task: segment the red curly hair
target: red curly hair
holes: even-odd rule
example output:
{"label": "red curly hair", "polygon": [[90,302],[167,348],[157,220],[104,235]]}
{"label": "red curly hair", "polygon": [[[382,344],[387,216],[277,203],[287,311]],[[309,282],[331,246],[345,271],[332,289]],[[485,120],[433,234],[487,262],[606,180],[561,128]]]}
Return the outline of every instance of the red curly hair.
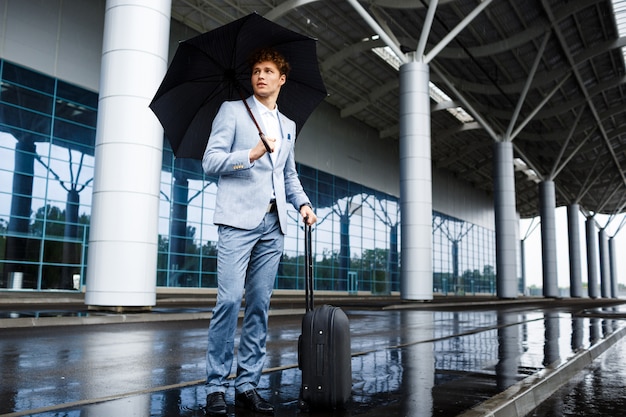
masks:
{"label": "red curly hair", "polygon": [[254,52],[250,57],[249,62],[251,70],[257,63],[269,61],[274,63],[277,67],[281,75],[289,76],[288,75],[291,69],[290,65],[282,54],[272,48],[260,48]]}

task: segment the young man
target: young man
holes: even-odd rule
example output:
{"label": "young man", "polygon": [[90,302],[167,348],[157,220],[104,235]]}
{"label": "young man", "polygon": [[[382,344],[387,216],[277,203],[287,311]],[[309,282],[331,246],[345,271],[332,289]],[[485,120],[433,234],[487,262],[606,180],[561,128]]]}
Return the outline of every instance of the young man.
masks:
{"label": "young man", "polygon": [[284,235],[287,229],[287,202],[297,209],[307,224],[313,224],[317,220],[307,196],[303,190],[295,166],[294,151],[296,124],[279,112],[276,103],[281,88],[287,80],[289,65],[283,57],[273,49],[262,49],[251,58],[252,68],[251,82],[254,94],[246,100],[264,134],[271,152],[267,152],[256,127],[243,101],[224,102],[214,120],[211,133],[203,159],[203,167],[206,173],[219,175],[214,221],[218,226],[218,290],[217,301],[210,324],[207,357],[207,413],[211,415],[226,415],[227,407],[224,395],[234,356],[234,340],[242,297],[245,289],[246,304],[237,355],[237,373],[235,381],[236,404],[260,413],[273,414],[274,407],[259,395],[256,389],[264,366],[269,305],[273,287],[284,245]]}

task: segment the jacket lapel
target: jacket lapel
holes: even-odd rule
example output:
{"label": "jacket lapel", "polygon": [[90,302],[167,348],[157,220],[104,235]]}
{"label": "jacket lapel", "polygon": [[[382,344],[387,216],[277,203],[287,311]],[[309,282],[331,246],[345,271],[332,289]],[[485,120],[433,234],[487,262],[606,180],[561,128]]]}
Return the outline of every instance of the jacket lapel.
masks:
{"label": "jacket lapel", "polygon": [[285,159],[289,153],[294,142],[295,138],[293,134],[289,130],[289,120],[279,110],[278,115],[279,121],[282,138],[281,146],[279,152],[279,158],[281,161]]}
{"label": "jacket lapel", "polygon": [[[264,134],[265,132],[265,127],[263,123],[263,120],[259,112],[256,102],[253,97],[254,96],[251,96],[247,98],[247,102],[256,121]],[[255,128],[256,130],[256,125]]]}

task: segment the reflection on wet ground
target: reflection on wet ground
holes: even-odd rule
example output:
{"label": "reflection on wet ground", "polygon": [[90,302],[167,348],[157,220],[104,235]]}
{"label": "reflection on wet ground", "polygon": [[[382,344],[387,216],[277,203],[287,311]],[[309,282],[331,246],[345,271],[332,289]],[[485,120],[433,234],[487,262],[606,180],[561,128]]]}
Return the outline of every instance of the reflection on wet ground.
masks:
{"label": "reflection on wet ground", "polygon": [[605,353],[596,361],[559,390],[556,394],[539,406],[530,416],[535,417],[552,417],[575,416],[596,417],[619,416],[624,415],[626,408],[626,395],[624,391],[624,381],[626,381],[626,340],[622,339],[615,346]]}
{"label": "reflection on wet ground", "polygon": [[[301,315],[271,316],[266,369],[259,391],[276,405],[276,416],[308,415],[313,416],[456,416],[546,367],[555,367],[624,326],[625,306],[584,310],[516,305],[493,307],[468,311],[347,309],[351,324],[353,383],[352,400],[345,410],[304,413],[296,407],[301,375],[297,367],[297,340],[300,333]],[[203,386],[207,320],[14,329],[2,329],[0,340],[0,414],[47,416],[148,416],[202,416],[206,393]],[[230,415],[248,415],[231,406]],[[226,399],[233,404],[232,388]]]}

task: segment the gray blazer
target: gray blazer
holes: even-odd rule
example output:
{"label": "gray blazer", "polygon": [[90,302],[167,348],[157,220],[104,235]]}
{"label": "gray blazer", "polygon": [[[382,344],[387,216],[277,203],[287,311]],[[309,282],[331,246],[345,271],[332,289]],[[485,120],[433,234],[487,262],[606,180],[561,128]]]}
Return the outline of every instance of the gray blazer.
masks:
{"label": "gray blazer", "polygon": [[[268,153],[251,164],[249,158],[249,152],[259,141],[258,131],[243,102],[240,100],[223,103],[214,121],[202,162],[204,171],[208,174],[219,175],[219,179],[214,217],[215,224],[250,230],[258,226],[264,217],[272,195],[272,183],[275,189],[277,208],[281,230],[285,235],[287,231],[287,202],[297,210],[304,204],[311,203],[303,189],[296,170],[294,152],[296,124],[279,112],[282,140],[275,165]],[[266,131],[252,95],[247,101],[261,129]]]}

